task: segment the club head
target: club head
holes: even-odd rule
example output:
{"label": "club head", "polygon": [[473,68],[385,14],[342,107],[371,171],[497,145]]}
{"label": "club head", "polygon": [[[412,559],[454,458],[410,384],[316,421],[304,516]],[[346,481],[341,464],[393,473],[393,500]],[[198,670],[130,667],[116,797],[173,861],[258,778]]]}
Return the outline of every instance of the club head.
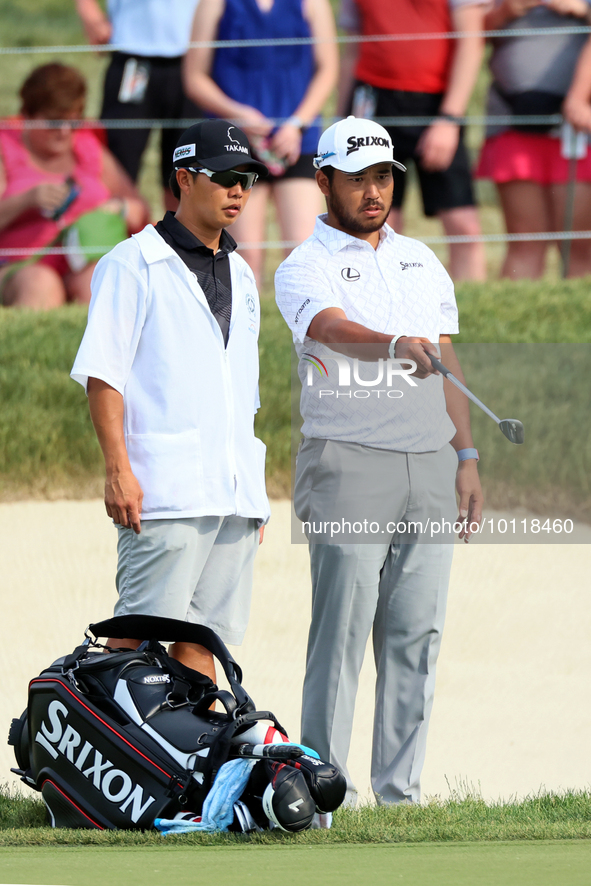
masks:
{"label": "club head", "polygon": [[519,420],[513,419],[507,419],[499,421],[499,427],[504,435],[514,444],[523,444],[524,440],[524,429],[523,425]]}

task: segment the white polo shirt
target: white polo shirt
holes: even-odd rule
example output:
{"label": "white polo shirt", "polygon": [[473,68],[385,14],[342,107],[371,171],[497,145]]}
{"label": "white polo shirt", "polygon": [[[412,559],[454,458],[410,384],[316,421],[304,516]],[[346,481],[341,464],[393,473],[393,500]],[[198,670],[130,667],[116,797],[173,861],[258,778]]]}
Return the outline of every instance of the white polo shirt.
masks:
{"label": "white polo shirt", "polygon": [[[447,413],[441,375],[417,380],[414,386],[394,377],[389,387],[385,382],[375,385],[357,385],[357,393],[343,389],[334,352],[307,336],[307,329],[316,314],[333,306],[342,309],[349,320],[384,334],[424,337],[437,344],[441,334],[455,334],[459,331],[457,308],[452,281],[441,263],[424,243],[396,234],[387,224],[382,227],[377,250],[366,242],[327,225],[323,214],[317,218],[314,233],[280,265],[275,278],[277,304],[292,332],[299,361],[298,371],[302,384],[301,407],[304,436],[359,443],[378,448],[412,452],[436,451],[455,436],[455,428]],[[360,363],[358,376],[366,381],[378,378],[375,363]]]}
{"label": "white polo shirt", "polygon": [[254,434],[254,415],[258,407],[258,341],[260,314],[258,295],[251,269],[235,251],[229,255],[232,284],[232,312],[227,349],[218,324],[193,273],[150,224],[142,232],[121,243],[99,261],[93,277],[88,323],[71,375],[85,388],[89,377],[99,378],[121,393],[124,399],[124,434],[131,467],[144,492],[142,519],[171,518],[234,514],[266,521],[270,515],[264,476],[265,446]]}

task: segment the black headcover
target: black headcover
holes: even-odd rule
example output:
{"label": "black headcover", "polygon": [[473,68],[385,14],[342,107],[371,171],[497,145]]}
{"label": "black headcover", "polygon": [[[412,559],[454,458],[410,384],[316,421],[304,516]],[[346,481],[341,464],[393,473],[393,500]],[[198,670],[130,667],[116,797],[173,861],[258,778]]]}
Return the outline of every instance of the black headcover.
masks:
{"label": "black headcover", "polygon": [[241,797],[259,827],[268,827],[269,821],[283,830],[295,832],[308,828],[315,814],[315,805],[307,786],[306,780],[300,771],[287,764],[263,758],[253,769],[247,787]]}
{"label": "black headcover", "polygon": [[346,779],[336,766],[305,754],[294,760],[288,760],[289,764],[301,772],[305,779],[311,796],[319,813],[329,813],[337,809],[343,802],[346,792]]}

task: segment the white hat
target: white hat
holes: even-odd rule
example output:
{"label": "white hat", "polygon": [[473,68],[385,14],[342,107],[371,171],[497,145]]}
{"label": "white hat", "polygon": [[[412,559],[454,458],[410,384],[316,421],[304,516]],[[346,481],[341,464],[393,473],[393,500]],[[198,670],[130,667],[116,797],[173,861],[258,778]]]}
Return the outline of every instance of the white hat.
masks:
{"label": "white hat", "polygon": [[392,142],[386,128],[371,120],[350,116],[329,127],[320,137],[317,155],[313,161],[315,168],[320,169],[324,166],[331,166],[343,172],[350,173],[358,172],[376,164],[387,162],[391,163],[401,170],[406,172],[406,167],[394,159]]}

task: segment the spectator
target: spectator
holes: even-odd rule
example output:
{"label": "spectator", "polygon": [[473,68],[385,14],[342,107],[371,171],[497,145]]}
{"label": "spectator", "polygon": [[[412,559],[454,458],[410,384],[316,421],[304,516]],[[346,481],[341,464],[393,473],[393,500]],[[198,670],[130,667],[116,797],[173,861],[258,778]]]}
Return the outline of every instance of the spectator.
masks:
{"label": "spectator", "polygon": [[[517,28],[569,28],[591,22],[590,7],[586,0],[499,0],[486,17],[486,29],[507,29],[508,37],[494,39],[490,63],[493,79],[488,98],[487,111],[489,115],[557,114],[568,91],[579,55],[586,41],[585,34],[543,35],[535,37],[509,36]],[[507,230],[511,234],[562,230],[564,224],[569,161],[561,156],[560,129],[549,125],[529,125],[516,123],[510,126],[489,125],[476,173],[478,177],[492,179],[497,187]],[[539,278],[544,271],[548,242],[509,242],[501,273],[504,278]],[[591,225],[591,156],[577,162],[573,225],[574,230],[587,230]],[[569,277],[591,273],[591,242],[584,240],[573,240],[570,250]]]}
{"label": "spectator", "polygon": [[[156,119],[173,120],[201,117],[201,112],[184,96],[181,80],[181,62],[188,45],[192,18],[198,0],[108,0],[106,16],[97,0],[76,0],[76,7],[90,44],[103,45],[110,42],[116,47],[105,76],[102,119]],[[137,181],[141,160],[151,129],[108,129],[108,146],[133,181]],[[185,127],[161,129],[161,178],[166,209],[176,210],[177,202],[167,185],[172,170],[171,157],[178,139]]]}
{"label": "spectator", "polygon": [[[464,143],[460,118],[464,115],[479,71],[484,41],[476,33],[482,30],[485,7],[485,0],[342,0],[341,25],[351,34],[365,34],[475,32],[454,42],[446,39],[350,44],[345,49],[339,95],[338,112],[343,115],[349,111],[359,117],[436,117],[431,125],[403,126],[386,126],[394,144],[397,158],[405,165],[409,159],[415,162],[422,194],[425,215],[439,217],[447,235],[479,235],[480,227],[471,183],[468,154]],[[486,279],[485,247],[480,243],[450,245],[450,274],[455,279]],[[395,168],[394,204],[388,221],[398,233],[403,230],[402,206],[405,188],[404,174]]]}
{"label": "spectator", "polygon": [[[65,228],[86,214],[100,207],[104,211],[123,215],[131,232],[138,231],[148,221],[148,210],[124,171],[94,133],[87,129],[75,129],[68,121],[80,120],[84,113],[86,82],[75,68],[53,63],[36,68],[21,87],[22,117],[26,120],[48,121],[48,128],[24,128],[15,124],[14,129],[0,131],[0,248],[43,248],[55,244]],[[94,266],[93,262],[74,272],[64,255],[44,255],[34,258],[24,254],[8,257],[0,271],[0,301],[7,305],[44,309],[60,306],[67,301],[86,303],[90,300],[90,280]]]}
{"label": "spectator", "polygon": [[[273,46],[219,49],[204,48],[192,49],[186,54],[185,87],[189,96],[210,114],[236,121],[247,134],[257,155],[269,168],[272,175],[255,186],[248,208],[233,229],[238,242],[258,242],[264,240],[267,202],[274,197],[282,239],[299,243],[312,233],[316,217],[322,210],[321,196],[316,184],[312,160],[320,134],[317,117],[336,82],[338,66],[334,20],[328,0],[201,0],[194,19],[192,40],[197,40],[312,37],[322,42],[313,45]],[[262,250],[245,249],[240,251],[251,266],[260,285],[263,261]]]}

